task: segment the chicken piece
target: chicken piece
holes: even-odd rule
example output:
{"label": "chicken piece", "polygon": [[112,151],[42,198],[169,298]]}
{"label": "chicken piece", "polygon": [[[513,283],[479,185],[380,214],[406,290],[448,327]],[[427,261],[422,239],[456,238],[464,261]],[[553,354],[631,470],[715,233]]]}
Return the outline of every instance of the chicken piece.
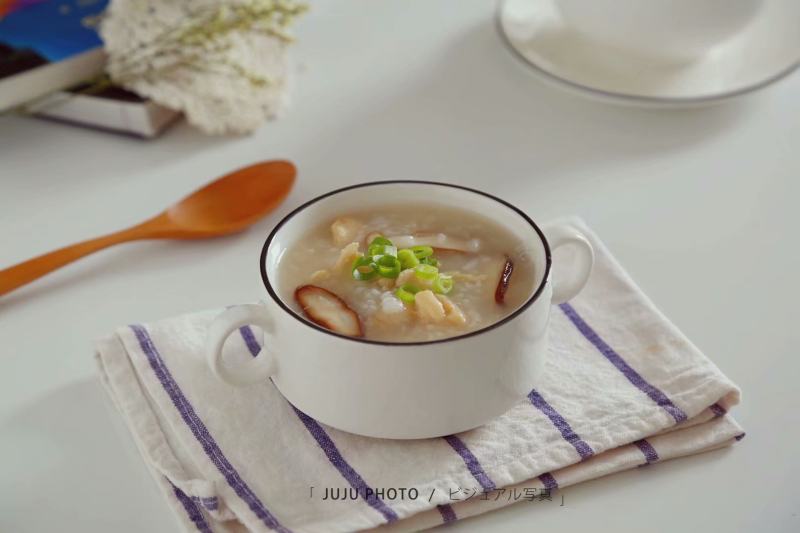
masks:
{"label": "chicken piece", "polygon": [[443,233],[420,233],[415,235],[400,235],[387,237],[393,244],[399,248],[409,248],[413,246],[431,246],[432,248],[458,251],[463,252],[478,252],[481,247],[480,239],[465,239],[449,236]]}
{"label": "chicken piece", "polygon": [[463,326],[466,322],[466,317],[458,306],[447,297],[445,295],[437,294],[436,297],[441,303],[445,312],[445,317],[446,321],[454,325]]}
{"label": "chicken piece", "polygon": [[359,242],[352,242],[344,247],[341,251],[334,268],[338,271],[350,269],[354,261],[361,255],[359,251]]}
{"label": "chicken piece", "polygon": [[433,284],[433,280],[422,279],[416,276],[414,268],[410,268],[400,272],[394,283],[396,287],[401,287],[408,284],[421,289],[431,289]]}
{"label": "chicken piece", "polygon": [[335,245],[341,246],[358,240],[358,236],[362,231],[364,226],[359,220],[349,217],[343,217],[334,221],[331,226],[332,239]]}
{"label": "chicken piece", "polygon": [[409,284],[414,280],[415,276],[414,272],[415,272],[413,268],[409,268],[400,272],[398,276],[395,281],[395,286],[400,287],[404,285]]}
{"label": "chicken piece", "polygon": [[379,278],[376,283],[381,289],[388,290],[392,289],[395,285],[395,280],[394,280],[390,278]]}
{"label": "chicken piece", "polygon": [[433,322],[438,322],[443,321],[446,317],[445,309],[442,303],[431,290],[424,290],[417,293],[415,299],[415,304],[418,316],[424,321]]}

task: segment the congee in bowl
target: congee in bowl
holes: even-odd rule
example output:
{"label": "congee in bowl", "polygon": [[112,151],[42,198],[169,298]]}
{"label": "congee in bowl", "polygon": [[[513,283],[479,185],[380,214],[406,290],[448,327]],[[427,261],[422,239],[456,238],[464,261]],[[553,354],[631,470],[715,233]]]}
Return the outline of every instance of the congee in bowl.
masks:
{"label": "congee in bowl", "polygon": [[295,311],[322,327],[343,335],[387,342],[419,342],[454,337],[489,326],[515,311],[532,295],[535,282],[534,263],[525,255],[523,243],[502,225],[474,212],[442,205],[415,203],[411,205],[385,205],[347,212],[321,222],[295,241],[281,256],[278,283],[285,302],[293,302]]}

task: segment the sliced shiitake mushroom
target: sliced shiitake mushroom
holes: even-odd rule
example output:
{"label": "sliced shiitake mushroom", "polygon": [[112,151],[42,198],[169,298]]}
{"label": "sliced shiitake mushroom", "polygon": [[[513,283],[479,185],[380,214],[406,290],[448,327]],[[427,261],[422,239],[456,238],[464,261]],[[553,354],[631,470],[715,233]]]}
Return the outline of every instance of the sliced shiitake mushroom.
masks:
{"label": "sliced shiitake mushroom", "polygon": [[514,267],[513,261],[508,257],[506,257],[495,291],[495,301],[500,304],[504,303],[505,294],[508,288]]}
{"label": "sliced shiitake mushroom", "polygon": [[315,323],[325,328],[340,334],[355,337],[363,337],[363,328],[358,314],[349,307],[339,296],[328,290],[314,285],[304,285],[296,289],[294,296],[306,316]]}

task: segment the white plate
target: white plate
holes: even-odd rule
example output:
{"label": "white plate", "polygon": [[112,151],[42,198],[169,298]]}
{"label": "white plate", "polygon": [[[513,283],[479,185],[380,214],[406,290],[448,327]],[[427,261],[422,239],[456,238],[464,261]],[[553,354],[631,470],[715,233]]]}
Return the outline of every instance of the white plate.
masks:
{"label": "white plate", "polygon": [[800,66],[800,0],[769,0],[757,18],[745,31],[711,50],[691,63],[677,64],[630,56],[588,41],[561,20],[554,0],[502,0],[499,4],[497,18],[499,30],[511,50],[545,79],[586,95],[617,103],[662,107],[682,107],[714,103],[760,89],[788,75]]}

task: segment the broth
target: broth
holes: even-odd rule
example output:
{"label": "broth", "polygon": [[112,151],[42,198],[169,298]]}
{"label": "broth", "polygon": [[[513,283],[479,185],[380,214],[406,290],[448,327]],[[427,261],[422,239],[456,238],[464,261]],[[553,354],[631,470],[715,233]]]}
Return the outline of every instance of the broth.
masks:
{"label": "broth", "polygon": [[[292,245],[281,258],[278,268],[278,284],[283,299],[299,313],[322,326],[343,334],[390,342],[426,341],[456,336],[487,327],[513,312],[532,295],[535,281],[533,261],[522,253],[524,246],[512,233],[497,223],[473,212],[444,206],[415,204],[411,206],[391,205],[344,213],[339,218],[323,222]],[[375,238],[379,236],[391,240],[391,245]],[[354,270],[356,259],[362,265]]]}

